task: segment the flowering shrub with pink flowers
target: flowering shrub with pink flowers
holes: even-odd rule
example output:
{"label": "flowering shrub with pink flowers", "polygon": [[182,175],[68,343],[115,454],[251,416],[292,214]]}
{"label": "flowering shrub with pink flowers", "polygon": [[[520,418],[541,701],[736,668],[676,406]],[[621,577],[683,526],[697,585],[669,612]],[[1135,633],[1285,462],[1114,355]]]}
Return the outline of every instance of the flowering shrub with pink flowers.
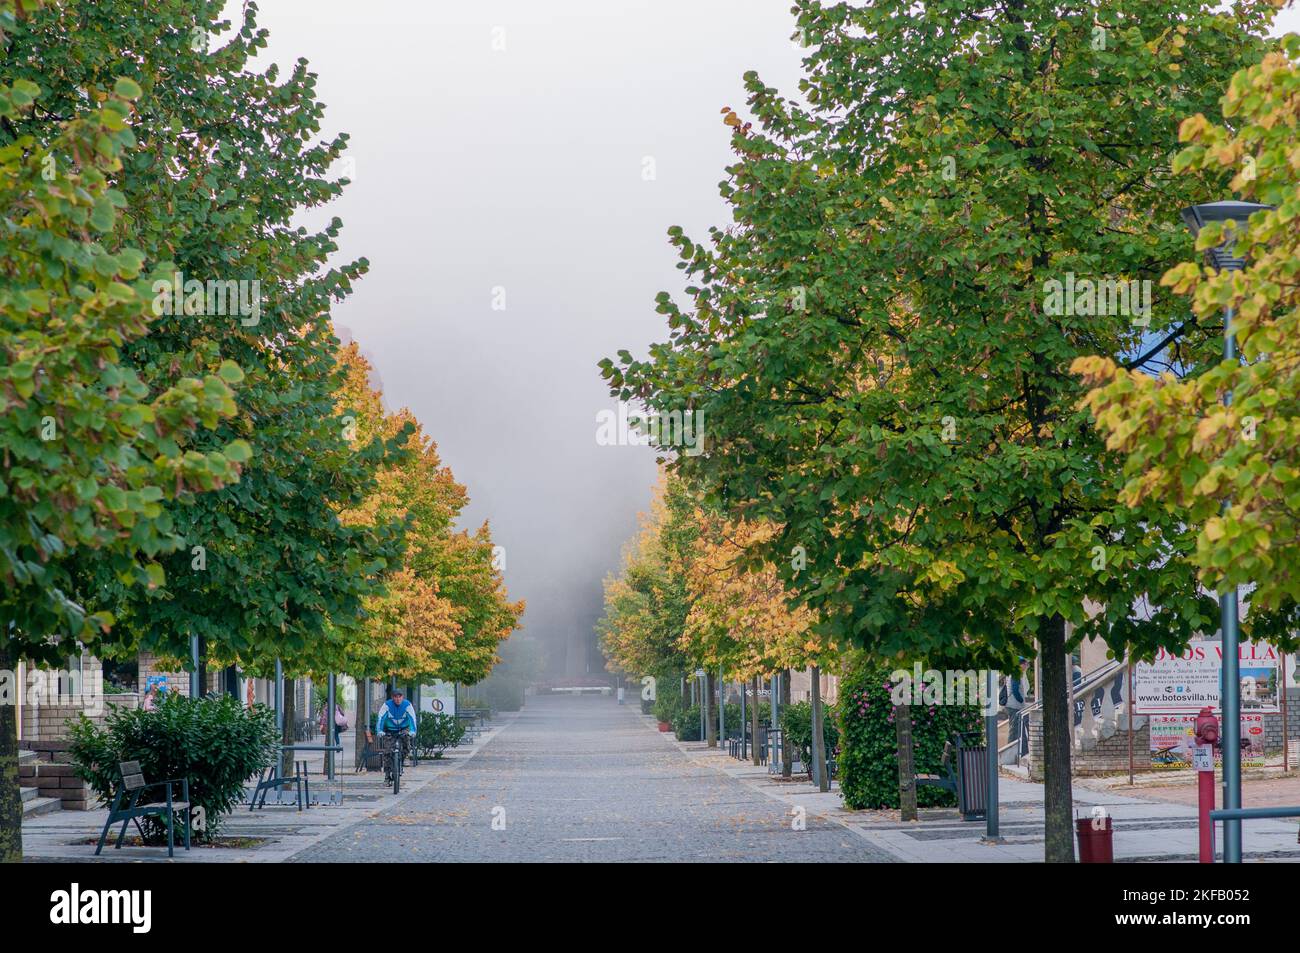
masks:
{"label": "flowering shrub with pink flowers", "polygon": [[[849,667],[840,684],[838,708],[840,739],[838,778],[846,806],[853,808],[899,808],[898,753],[894,706],[890,696],[892,672],[912,665],[884,665],[860,660]],[[978,707],[969,705],[911,706],[915,774],[940,774],[944,742],[956,733],[979,730],[983,721]],[[919,806],[956,806],[956,796],[942,789],[927,785],[918,789]]]}

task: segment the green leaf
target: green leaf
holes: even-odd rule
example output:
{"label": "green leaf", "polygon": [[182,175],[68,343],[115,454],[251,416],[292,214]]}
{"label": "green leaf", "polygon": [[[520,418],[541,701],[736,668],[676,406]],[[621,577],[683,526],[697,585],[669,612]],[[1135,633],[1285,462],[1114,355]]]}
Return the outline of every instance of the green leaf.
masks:
{"label": "green leaf", "polygon": [[142,94],[142,88],[133,80],[122,76],[115,81],[114,90],[115,95],[123,99],[132,100],[138,99]]}

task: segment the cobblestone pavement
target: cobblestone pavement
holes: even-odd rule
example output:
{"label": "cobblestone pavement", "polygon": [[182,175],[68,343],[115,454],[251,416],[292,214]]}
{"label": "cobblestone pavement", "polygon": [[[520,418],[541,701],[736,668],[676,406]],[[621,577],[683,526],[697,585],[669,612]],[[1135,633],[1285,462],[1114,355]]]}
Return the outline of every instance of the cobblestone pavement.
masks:
{"label": "cobblestone pavement", "polygon": [[894,859],[841,826],[808,814],[804,831],[795,829],[787,806],[714,769],[696,764],[650,729],[634,707],[619,707],[611,698],[538,696],[468,763],[438,779],[396,807],[348,827],[294,856],[293,861],[478,861],[483,862],[646,861],[834,861],[885,862]]}

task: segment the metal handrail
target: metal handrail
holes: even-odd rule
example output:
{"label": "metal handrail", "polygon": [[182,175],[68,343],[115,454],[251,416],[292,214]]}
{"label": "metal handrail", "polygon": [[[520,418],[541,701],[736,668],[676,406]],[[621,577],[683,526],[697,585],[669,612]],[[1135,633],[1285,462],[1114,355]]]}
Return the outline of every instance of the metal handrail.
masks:
{"label": "metal handrail", "polygon": [[[1087,691],[1095,687],[1100,682],[1108,681],[1117,669],[1126,667],[1127,661],[1119,659],[1112,659],[1082,678],[1077,684],[1072,684],[1070,702],[1074,702]],[[1042,700],[1036,700],[1018,709],[1018,714],[1025,714],[1032,710],[1042,708]]]}
{"label": "metal handrail", "polygon": [[[1271,819],[1300,817],[1300,806],[1293,807],[1249,808],[1227,808],[1211,810],[1208,815],[1212,825],[1221,821],[1263,819]],[[1236,860],[1240,863],[1240,854],[1238,853]]]}
{"label": "metal handrail", "polygon": [[1265,819],[1300,817],[1300,807],[1279,807],[1275,808],[1256,808],[1216,809],[1209,812],[1210,821]]}

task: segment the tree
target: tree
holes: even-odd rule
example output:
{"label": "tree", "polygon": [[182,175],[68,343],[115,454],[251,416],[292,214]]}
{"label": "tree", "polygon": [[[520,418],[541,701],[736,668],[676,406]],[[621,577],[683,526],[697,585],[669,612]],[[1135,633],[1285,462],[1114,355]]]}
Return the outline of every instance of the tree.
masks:
{"label": "tree", "polygon": [[[1259,58],[1272,10],[1264,0],[1245,1],[1223,15],[1190,0],[1110,0],[1075,11],[1041,0],[986,5],[886,2],[860,6],[802,1],[794,9],[806,45],[804,108],[747,74],[752,123],[724,107],[738,157],[721,189],[736,222],[705,246],[670,228],[689,279],[690,309],[659,296],[672,335],[641,362],[625,352],[600,364],[613,392],[661,414],[691,408],[708,423],[707,452],[676,457],[676,466],[724,513],[782,527],[763,549],[830,637],[860,645],[876,658],[907,656],[1008,670],[1018,655],[1042,654],[1046,770],[1046,859],[1072,861],[1068,641],[1104,635],[1114,652],[1180,644],[1212,620],[1214,608],[1178,557],[1193,545],[1185,528],[1155,506],[1132,510],[1119,501],[1114,463],[1078,405],[1082,388],[1067,370],[1078,355],[1126,355],[1134,368],[1159,358],[1140,347],[1153,329],[1195,355],[1214,345],[1206,329],[1172,320],[1163,291],[1146,307],[1097,306],[1096,290],[1158,277],[1187,250],[1177,211],[1194,198],[1190,182],[1166,176],[1180,118],[1204,108],[1234,70]],[[1093,295],[1059,308],[1060,290],[1082,275]],[[807,557],[801,572],[787,560],[794,549]]]}
{"label": "tree", "polygon": [[660,685],[672,684],[692,675],[696,667],[680,643],[692,601],[683,567],[685,559],[698,536],[699,527],[694,518],[694,505],[681,482],[661,477],[652,498],[650,511],[642,517],[638,536],[625,548],[620,574],[605,579],[605,610],[597,625],[598,641],[611,669],[633,677],[648,676],[654,679],[656,694]]}
{"label": "tree", "polygon": [[[1157,500],[1198,529],[1195,549],[1188,557],[1205,585],[1221,592],[1252,583],[1245,631],[1293,648],[1300,590],[1300,455],[1296,438],[1300,431],[1300,235],[1293,225],[1300,199],[1300,155],[1295,148],[1295,118],[1300,112],[1300,36],[1290,35],[1258,64],[1235,74],[1221,103],[1225,125],[1212,124],[1199,112],[1182,123],[1180,138],[1189,144],[1174,162],[1183,175],[1237,170],[1229,187],[1275,209],[1254,215],[1245,233],[1236,237],[1248,263],[1244,272],[1215,271],[1188,260],[1169,270],[1162,280],[1180,294],[1190,294],[1197,321],[1214,328],[1226,307],[1233,310],[1232,327],[1245,360],[1207,363],[1199,373],[1150,375],[1127,369],[1110,358],[1080,359],[1074,369],[1096,388],[1086,398],[1110,449],[1123,454],[1126,482],[1120,499],[1136,506]],[[1214,226],[1201,233],[1197,250],[1215,247],[1228,237]],[[1230,408],[1221,404],[1224,393],[1233,395]],[[1224,496],[1231,504],[1221,511]]]}
{"label": "tree", "polygon": [[[0,669],[12,674],[21,658],[51,665],[106,636],[115,620],[102,606],[89,606],[75,591],[70,563],[87,551],[123,586],[154,589],[166,584],[159,558],[181,543],[165,506],[235,482],[249,454],[248,443],[236,439],[198,451],[199,434],[236,410],[230,385],[242,379],[238,367],[222,362],[209,375],[181,377],[164,390],[153,390],[122,359],[122,348],[149,333],[149,307],[143,253],[112,240],[123,197],[111,184],[135,140],[129,127],[139,86],[123,78],[102,95],[68,112],[44,140],[12,134],[0,149],[0,349],[0,473]],[[24,687],[10,683],[0,711],[0,860],[21,861],[21,805],[17,780],[16,694]],[[37,83],[7,74],[0,81],[0,126],[11,131],[35,110],[43,92]],[[7,38],[26,28],[11,3],[0,4],[0,30]]]}
{"label": "tree", "polygon": [[427,551],[449,532],[453,517],[466,502],[465,490],[441,464],[437,451],[412,414],[404,409],[390,415],[384,409],[381,394],[370,387],[371,366],[353,342],[342,349],[339,360],[346,374],[339,398],[342,419],[350,424],[349,438],[363,446],[375,440],[399,442],[405,453],[377,471],[375,489],[361,504],[340,514],[345,526],[400,522],[405,526],[403,557],[384,577],[385,590],[365,599],[363,619],[351,624],[355,631],[329,669],[367,676],[414,678],[439,673],[439,656],[453,651],[460,632],[453,605],[439,594],[438,579],[428,572]]}
{"label": "tree", "polygon": [[815,634],[815,618],[806,607],[790,606],[790,596],[771,563],[755,563],[752,557],[778,530],[771,524],[739,522],[729,523],[696,510],[699,532],[694,547],[679,569],[686,578],[692,604],[678,644],[695,663],[712,669],[720,666],[740,680],[768,674],[778,670],[835,663],[839,650],[834,643],[826,644]]}
{"label": "tree", "polygon": [[162,561],[168,581],[152,590],[125,587],[97,560],[83,560],[78,587],[118,615],[118,633],[160,654],[187,657],[190,635],[267,673],[274,657],[306,662],[308,651],[336,652],[401,550],[402,524],[345,524],[338,516],[371,493],[376,470],[401,448],[390,444],[352,445],[334,403],[341,380],[328,313],[367,266],[364,259],[332,268],[328,262],[341,226],[337,219],[315,234],[296,225],[295,215],[339,195],[344,182],[330,180],[329,168],[346,147],[346,136],[316,142],[324,107],[315,97],[315,78],[301,59],[283,80],[275,67],[255,72],[250,61],[268,42],[249,4],[226,45],[209,50],[210,38],[229,26],[216,0],[177,0],[143,11],[129,0],[74,0],[37,9],[9,39],[4,73],[41,84],[43,106],[0,134],[44,143],[86,97],[98,102],[120,70],[142,90],[130,130],[139,144],[115,180],[123,200],[113,239],[140,249],[145,263],[170,279],[153,286],[153,334],[128,343],[123,355],[147,387],[162,391],[184,378],[202,377],[231,361],[245,372],[234,415],[194,443],[196,452],[216,450],[239,438],[255,451],[240,483],[165,510],[184,546]]}

